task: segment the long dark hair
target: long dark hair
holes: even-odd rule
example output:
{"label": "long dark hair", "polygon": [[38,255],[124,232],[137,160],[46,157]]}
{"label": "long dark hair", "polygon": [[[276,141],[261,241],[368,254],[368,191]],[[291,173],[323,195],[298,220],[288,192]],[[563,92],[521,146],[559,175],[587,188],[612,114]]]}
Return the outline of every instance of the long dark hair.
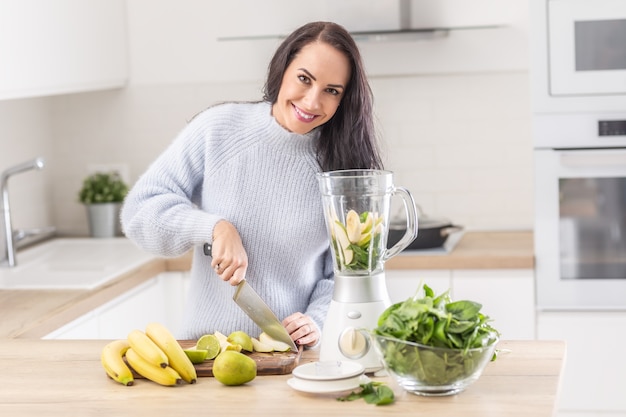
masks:
{"label": "long dark hair", "polygon": [[323,171],[346,169],[382,169],[383,166],[375,135],[373,116],[373,96],[363,66],[359,50],[350,34],[340,25],[330,22],[311,22],[297,29],[288,36],[277,49],[269,65],[267,79],[264,88],[264,100],[272,104],[276,103],[284,74],[288,66],[304,46],[316,41],[324,42],[346,55],[351,65],[351,76],[337,111],[331,119],[320,127],[321,131],[317,147],[317,159]]}

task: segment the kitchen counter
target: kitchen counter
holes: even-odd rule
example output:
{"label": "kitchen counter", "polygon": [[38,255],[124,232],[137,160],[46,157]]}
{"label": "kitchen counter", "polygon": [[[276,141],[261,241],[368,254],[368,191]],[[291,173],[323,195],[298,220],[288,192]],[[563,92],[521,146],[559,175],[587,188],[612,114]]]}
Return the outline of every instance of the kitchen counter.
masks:
{"label": "kitchen counter", "polygon": [[[93,290],[0,290],[0,338],[40,338],[67,323],[163,272],[189,270],[192,256],[186,255],[175,259],[152,259],[123,273],[118,277]],[[388,261],[386,265],[387,269],[503,269],[509,268],[530,269],[534,267],[532,232],[467,232],[451,253],[444,255],[429,255],[404,252]]]}
{"label": "kitchen counter", "polygon": [[459,242],[449,254],[434,254],[409,251],[404,251],[391,259],[384,265],[388,269],[484,269],[534,269],[534,245],[532,232],[466,232]]}
{"label": "kitchen counter", "polygon": [[[40,416],[137,415],[165,416],[176,415],[253,416],[308,416],[331,415],[359,416],[416,415],[444,417],[483,417],[492,416],[553,417],[565,358],[565,343],[558,341],[501,341],[498,347],[511,352],[501,354],[495,362],[489,363],[479,380],[462,393],[446,397],[422,397],[406,393],[390,383],[396,394],[396,403],[385,406],[370,405],[361,400],[340,403],[335,400],[337,394],[305,394],[291,389],[286,382],[291,375],[259,376],[248,384],[237,387],[226,387],[211,377],[199,378],[198,384],[164,387],[147,380],[137,380],[133,386],[125,387],[107,378],[100,364],[100,352],[106,341],[98,340],[83,341],[6,339],[0,341],[0,366],[4,383],[0,395],[0,414],[13,417]],[[303,352],[301,363],[316,360],[316,350]],[[374,377],[373,379],[388,382],[388,377]]]}

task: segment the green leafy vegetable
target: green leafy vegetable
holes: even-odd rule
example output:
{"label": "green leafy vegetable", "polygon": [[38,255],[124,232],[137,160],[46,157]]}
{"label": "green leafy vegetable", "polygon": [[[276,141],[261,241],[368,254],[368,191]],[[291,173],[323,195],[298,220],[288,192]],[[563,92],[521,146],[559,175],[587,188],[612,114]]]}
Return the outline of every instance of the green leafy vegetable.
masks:
{"label": "green leafy vegetable", "polygon": [[[499,332],[491,326],[489,317],[480,312],[482,305],[471,300],[451,301],[448,290],[437,297],[429,286],[423,285],[418,291],[416,296],[392,305],[381,314],[373,334],[383,336],[391,339],[378,339],[387,366],[396,374],[411,376],[429,385],[446,385],[469,376],[485,362],[485,351],[475,349],[490,346],[498,340]],[[455,349],[452,350],[431,349],[423,347]],[[423,290],[423,296],[419,297],[420,290]],[[495,360],[495,355],[488,359]]]}
{"label": "green leafy vegetable", "polygon": [[352,392],[346,396],[337,398],[338,401],[353,401],[362,398],[369,404],[382,405],[387,405],[393,403],[395,399],[393,391],[383,383],[374,381],[366,384],[360,384],[361,390]]}

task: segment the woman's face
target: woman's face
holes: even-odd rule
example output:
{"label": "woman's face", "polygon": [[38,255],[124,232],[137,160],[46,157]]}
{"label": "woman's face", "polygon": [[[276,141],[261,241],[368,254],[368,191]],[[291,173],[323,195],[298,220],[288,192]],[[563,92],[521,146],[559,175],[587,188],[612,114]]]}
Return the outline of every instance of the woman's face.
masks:
{"label": "woman's face", "polygon": [[341,101],[350,78],[350,65],[347,57],[330,45],[320,42],[313,42],[303,47],[287,68],[283,77],[277,100],[272,109],[272,114],[283,127],[294,133],[304,134],[325,123],[334,115]]}

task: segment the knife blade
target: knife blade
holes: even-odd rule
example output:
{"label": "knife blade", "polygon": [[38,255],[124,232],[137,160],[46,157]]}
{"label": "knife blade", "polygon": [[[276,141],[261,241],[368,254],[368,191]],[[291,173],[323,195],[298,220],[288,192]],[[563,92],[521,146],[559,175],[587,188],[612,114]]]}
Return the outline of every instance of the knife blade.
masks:
{"label": "knife blade", "polygon": [[[261,330],[274,339],[280,341],[289,345],[292,350],[297,353],[298,349],[285,328],[274,313],[253,288],[244,279],[238,285],[233,297],[234,302],[261,328]],[[204,255],[211,256],[211,244],[204,243]]]}
{"label": "knife blade", "polygon": [[292,351],[297,352],[298,349],[283,325],[269,307],[252,287],[251,287],[244,278],[237,286],[233,299],[242,310],[267,334],[274,339],[287,344],[291,347]]}

